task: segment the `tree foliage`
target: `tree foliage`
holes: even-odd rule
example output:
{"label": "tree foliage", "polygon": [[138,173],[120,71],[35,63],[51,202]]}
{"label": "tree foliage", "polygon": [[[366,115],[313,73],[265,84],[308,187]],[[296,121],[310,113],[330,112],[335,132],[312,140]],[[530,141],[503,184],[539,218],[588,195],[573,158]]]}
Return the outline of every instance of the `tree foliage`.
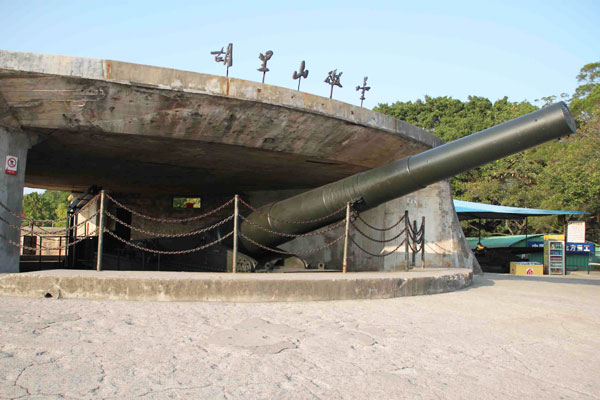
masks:
{"label": "tree foliage", "polygon": [[[576,210],[590,212],[588,238],[596,241],[600,239],[597,218],[600,213],[600,63],[592,63],[584,66],[577,77],[580,84],[570,101],[570,107],[578,123],[578,134],[547,143],[488,164],[451,179],[454,198],[491,204],[521,207]],[[482,97],[471,96],[465,102],[447,97],[432,98],[426,95],[424,100],[379,105],[376,110],[424,128],[445,141],[451,141],[536,110],[538,107],[528,102],[511,102],[505,97],[494,102]],[[485,227],[486,233],[501,234],[512,234],[523,233],[524,221],[487,221]],[[562,227],[555,217],[529,219],[530,232],[562,231]],[[543,106],[556,101],[557,96],[548,96],[541,99]],[[472,229],[466,234],[477,234]],[[562,99],[569,96],[562,94]]]}
{"label": "tree foliage", "polygon": [[598,106],[600,103],[600,62],[596,62],[585,65],[577,76],[577,79],[580,84],[576,90],[571,100],[570,105],[571,110],[575,114],[579,121],[588,120],[598,115]]}
{"label": "tree foliage", "polygon": [[30,193],[24,196],[23,201],[23,212],[26,218],[32,220],[55,220],[62,221],[66,220],[67,211],[69,203],[67,199],[69,192],[47,190],[42,194],[35,192]]}

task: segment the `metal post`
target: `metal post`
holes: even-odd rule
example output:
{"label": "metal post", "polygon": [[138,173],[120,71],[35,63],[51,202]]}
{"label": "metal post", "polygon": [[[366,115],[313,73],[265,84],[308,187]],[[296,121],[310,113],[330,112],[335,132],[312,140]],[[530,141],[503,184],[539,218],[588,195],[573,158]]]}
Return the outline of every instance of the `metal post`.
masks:
{"label": "metal post", "polygon": [[409,272],[409,252],[410,228],[410,224],[408,218],[408,210],[405,210],[404,218],[405,222],[405,270]]}
{"label": "metal post", "polygon": [[69,211],[67,211],[66,224],[65,245],[65,255],[64,262],[63,264],[65,268],[69,267],[68,261],[69,263],[68,250],[69,246],[70,228],[71,224],[70,223],[71,216]]}
{"label": "metal post", "polygon": [[40,233],[39,240],[39,264],[43,263],[42,262],[42,237]]}
{"label": "metal post", "polygon": [[[77,227],[78,223],[78,216],[79,216],[78,212],[73,215],[73,242],[77,241],[78,229]],[[77,253],[76,251],[77,245],[72,245],[71,250],[73,255],[72,258],[72,263],[71,267],[76,269],[76,259]]]}
{"label": "metal post", "polygon": [[412,256],[412,266],[416,266],[416,257],[417,245],[419,241],[417,235],[416,237],[417,228],[417,224],[416,220],[413,220],[413,233],[415,236],[414,241],[413,239]]}
{"label": "metal post", "polygon": [[232,268],[232,272],[235,273],[237,272],[238,240],[238,226],[239,204],[239,196],[236,194],[234,197],[234,222],[233,245]]}
{"label": "metal post", "polygon": [[424,269],[425,249],[425,216],[423,216],[422,219],[422,231],[421,242],[422,240],[421,249],[421,268]]}
{"label": "metal post", "polygon": [[62,252],[62,236],[59,236],[59,240],[58,255],[58,263],[60,263]]}
{"label": "metal post", "polygon": [[345,234],[344,244],[343,257],[343,263],[342,267],[343,273],[347,273],[347,261],[348,249],[349,233],[350,211],[350,202],[347,202],[346,207],[346,213]]}
{"label": "metal post", "polygon": [[100,218],[98,230],[98,240],[97,259],[97,263],[96,267],[97,271],[102,271],[102,262],[103,244],[105,221],[105,192],[103,189],[100,194]]}
{"label": "metal post", "polygon": [[568,229],[567,231],[568,222],[566,217],[565,215],[564,224],[564,245],[563,243],[564,249],[563,248],[564,254],[564,264],[563,275],[567,275],[567,237]]}

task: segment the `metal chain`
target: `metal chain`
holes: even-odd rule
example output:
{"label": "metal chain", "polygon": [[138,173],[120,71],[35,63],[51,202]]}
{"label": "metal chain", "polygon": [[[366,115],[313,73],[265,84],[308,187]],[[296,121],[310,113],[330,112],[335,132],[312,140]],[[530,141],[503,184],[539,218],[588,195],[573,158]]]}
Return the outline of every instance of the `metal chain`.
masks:
{"label": "metal chain", "polygon": [[343,238],[345,235],[343,234],[334,240],[324,245],[317,248],[302,252],[289,252],[277,249],[271,248],[261,244],[246,236],[243,233],[239,232],[240,236],[256,246],[268,251],[281,254],[290,255],[307,255],[315,253],[323,250],[332,246]]}
{"label": "metal chain", "polygon": [[0,221],[4,222],[7,225],[15,230],[19,232],[21,232],[22,229],[28,227],[26,226],[19,226],[11,223],[7,220],[2,217],[0,217]]}
{"label": "metal chain", "polygon": [[[409,241],[409,246],[412,251],[416,253],[418,253],[423,249],[424,243],[424,242],[420,240],[418,241],[412,243],[411,245]],[[416,243],[418,245],[413,245]]]}
{"label": "metal chain", "polygon": [[313,236],[331,231],[345,223],[345,219],[340,221],[337,223],[325,228],[307,233],[303,234],[297,234],[285,233],[268,229],[268,228],[263,227],[249,219],[241,215],[240,214],[240,218],[252,225],[265,232],[284,237],[308,237]]}
{"label": "metal chain", "polygon": [[[97,212],[76,225],[72,226],[68,229],[65,227],[64,231],[59,231],[55,232],[49,231],[39,226],[32,225],[35,228],[43,233],[50,234],[50,235],[65,234],[72,231],[73,229],[78,228],[97,216],[100,212]],[[6,220],[1,217],[0,216],[0,220],[4,222],[8,225],[14,229],[21,231],[22,229],[28,226],[23,226],[19,227],[10,223]],[[35,229],[31,229],[30,228],[29,235],[42,236],[35,233]],[[38,222],[42,220],[36,220]],[[51,219],[47,221],[52,221]],[[57,222],[56,220],[52,222]],[[25,236],[24,234],[20,236]],[[59,227],[62,228],[64,227]]]}
{"label": "metal chain", "polygon": [[252,211],[268,219],[285,223],[294,224],[308,224],[323,221],[331,217],[340,213],[346,209],[346,206],[343,207],[325,216],[318,218],[310,220],[298,221],[290,221],[278,218],[268,215],[256,208],[252,206],[240,198],[239,200],[241,204],[242,204],[248,208]]}
{"label": "metal chain", "polygon": [[[53,251],[60,250],[64,250],[65,246],[56,248],[50,247],[46,247],[42,246],[34,247],[26,246],[19,243],[13,241],[2,234],[0,234],[0,237],[6,240],[10,244],[16,247],[23,249],[35,251],[44,250]],[[91,235],[85,236],[68,244],[66,247],[70,247],[87,239],[94,237],[97,230]],[[58,236],[61,237],[63,236]]]}
{"label": "metal chain", "polygon": [[234,214],[216,223],[211,226],[198,230],[179,234],[169,234],[150,231],[145,230],[131,225],[121,220],[109,212],[105,210],[105,214],[110,218],[132,230],[152,236],[160,237],[173,238],[177,238],[193,236],[198,235],[204,233],[221,226],[229,221],[234,218]]}
{"label": "metal chain", "polygon": [[223,209],[234,202],[233,198],[215,209],[206,213],[193,217],[176,219],[178,218],[158,218],[146,215],[138,212],[134,210],[120,202],[115,199],[107,193],[105,193],[105,196],[119,207],[124,209],[132,214],[142,218],[158,222],[167,223],[179,223],[193,221],[201,219],[209,216]]}
{"label": "metal chain", "polygon": [[109,234],[111,236],[123,243],[139,250],[151,253],[167,255],[174,255],[187,254],[203,250],[224,240],[232,235],[233,235],[233,231],[218,239],[205,245],[194,248],[193,249],[177,251],[166,251],[149,249],[135,244],[120,237],[109,230],[105,229],[104,232]]}
{"label": "metal chain", "polygon": [[93,235],[84,236],[81,238],[69,243],[67,246],[70,247],[87,239],[95,237],[98,231],[97,227]]}
{"label": "metal chain", "polygon": [[408,225],[410,229],[413,240],[416,236],[418,236],[422,235],[423,230],[424,226],[422,223],[419,229],[415,231],[411,225],[410,222]]}
{"label": "metal chain", "polygon": [[[44,223],[48,223],[63,222],[62,220],[35,220],[26,218],[18,214],[10,209],[0,201],[0,207],[7,211],[10,214],[21,221],[21,224],[26,221],[28,225],[33,224],[34,226],[36,222]],[[99,214],[96,212],[95,214],[88,218],[83,222],[77,225],[78,227],[92,218]],[[53,234],[56,232],[51,232],[44,229],[41,226],[36,227],[42,231],[42,232],[47,233]],[[16,226],[6,220],[0,217],[0,221],[1,220],[12,227]],[[96,195],[96,196],[92,198],[88,204],[99,196],[100,195]],[[22,226],[17,229],[24,228]]]}
{"label": "metal chain", "polygon": [[364,237],[371,241],[381,243],[385,243],[393,241],[397,239],[403,234],[406,232],[406,228],[402,229],[397,235],[389,239],[380,240],[378,239],[373,238],[369,236],[363,232],[351,221],[352,226],[354,227],[356,231],[362,235]]}
{"label": "metal chain", "polygon": [[76,225],[71,226],[69,229],[69,231],[75,229],[73,228],[78,228],[86,223],[92,219],[98,216],[99,212],[100,211],[96,211],[95,213]]}
{"label": "metal chain", "polygon": [[23,217],[10,209],[5,205],[1,202],[0,203],[0,207],[1,207],[7,211],[8,213],[21,220],[23,219]]}
{"label": "metal chain", "polygon": [[368,254],[375,257],[385,257],[390,255],[394,253],[405,243],[406,239],[406,238],[401,241],[395,249],[390,252],[383,254],[378,254],[372,253],[365,249],[360,246],[352,237],[353,236],[349,236],[350,239],[359,249]]}
{"label": "metal chain", "polygon": [[355,212],[355,216],[363,223],[370,228],[377,231],[381,231],[381,232],[390,230],[394,228],[400,224],[404,219],[405,217],[404,215],[393,225],[389,227],[385,228],[378,228],[372,225],[362,218],[360,214],[357,212]]}

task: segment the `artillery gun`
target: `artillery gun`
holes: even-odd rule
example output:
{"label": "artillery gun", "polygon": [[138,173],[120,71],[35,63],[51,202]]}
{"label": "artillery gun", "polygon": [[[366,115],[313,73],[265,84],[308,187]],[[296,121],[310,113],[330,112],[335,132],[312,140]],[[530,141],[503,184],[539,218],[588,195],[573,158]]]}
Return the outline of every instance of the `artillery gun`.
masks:
{"label": "artillery gun", "polygon": [[[246,216],[240,227],[239,250],[242,254],[238,259],[238,264],[243,263],[241,270],[247,270],[250,263],[253,268],[271,264],[272,257],[265,257],[263,249],[255,243],[273,248],[292,239],[268,232],[272,231],[290,234],[301,234],[326,226],[343,218],[342,214],[330,215],[350,201],[359,210],[368,210],[386,202],[413,192],[439,181],[537,145],[576,132],[575,122],[568,108],[563,101],[526,115],[454,141],[364,172],[325,185],[277,202],[266,205]],[[296,224],[290,222],[307,220],[315,222]]]}

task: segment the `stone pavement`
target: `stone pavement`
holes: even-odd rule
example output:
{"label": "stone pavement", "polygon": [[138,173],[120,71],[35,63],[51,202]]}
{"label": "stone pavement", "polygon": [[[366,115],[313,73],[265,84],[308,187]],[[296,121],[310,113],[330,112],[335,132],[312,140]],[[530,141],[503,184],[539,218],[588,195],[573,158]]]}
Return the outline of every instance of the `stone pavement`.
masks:
{"label": "stone pavement", "polygon": [[378,300],[281,303],[183,303],[33,299],[0,297],[0,398],[58,399],[63,398],[161,399],[168,398],[207,399],[235,398],[252,399],[339,399],[442,398],[446,399],[543,398],[599,398],[600,388],[600,282],[599,276],[535,279],[488,274],[477,278],[469,289],[446,294]]}

